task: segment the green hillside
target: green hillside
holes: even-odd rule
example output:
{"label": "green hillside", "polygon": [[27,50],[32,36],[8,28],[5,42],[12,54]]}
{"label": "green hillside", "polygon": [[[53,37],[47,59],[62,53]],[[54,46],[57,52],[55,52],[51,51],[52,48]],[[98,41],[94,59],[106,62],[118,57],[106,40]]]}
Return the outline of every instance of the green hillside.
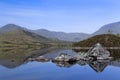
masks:
{"label": "green hillside", "polygon": [[18,29],[16,30],[12,30],[7,32],[1,33],[0,34],[0,47],[23,47],[21,48],[28,47],[36,47],[34,46],[39,47],[44,47],[46,43],[47,44],[49,41],[50,43],[50,40],[44,37],[37,35],[33,33],[30,33],[30,32]]}
{"label": "green hillside", "polygon": [[116,36],[117,35],[108,34],[104,34],[102,35],[97,35],[95,36],[82,41],[74,43],[73,46],[76,47],[90,47],[96,44],[97,43],[99,43],[106,47],[120,47],[120,37]]}

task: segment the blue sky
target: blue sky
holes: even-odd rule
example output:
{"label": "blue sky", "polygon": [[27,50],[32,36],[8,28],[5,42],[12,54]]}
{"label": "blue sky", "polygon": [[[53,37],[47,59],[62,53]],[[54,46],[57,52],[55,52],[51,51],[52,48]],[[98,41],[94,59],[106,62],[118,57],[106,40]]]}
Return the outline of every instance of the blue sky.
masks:
{"label": "blue sky", "polygon": [[74,32],[92,33],[99,29],[102,25],[110,23],[120,21],[120,0],[0,0],[0,26],[2,26],[9,23],[13,23],[31,29],[46,29],[54,31]]}

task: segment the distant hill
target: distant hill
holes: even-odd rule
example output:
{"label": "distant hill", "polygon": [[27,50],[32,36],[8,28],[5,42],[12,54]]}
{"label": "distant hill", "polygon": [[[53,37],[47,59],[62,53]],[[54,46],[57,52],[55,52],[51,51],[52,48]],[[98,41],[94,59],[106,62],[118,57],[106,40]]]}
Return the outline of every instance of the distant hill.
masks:
{"label": "distant hill", "polygon": [[66,41],[70,41],[74,42],[79,41],[85,39],[89,36],[89,34],[81,33],[71,33],[59,32],[51,31],[43,29],[38,29],[40,30],[35,30],[31,31],[33,32],[40,35],[44,36],[48,38],[56,39]]}
{"label": "distant hill", "polygon": [[111,34],[120,35],[120,22],[117,22],[113,23],[107,24],[103,26],[98,30],[92,34],[80,33],[70,33],[60,32],[50,31],[45,29],[33,30],[32,32],[36,33],[36,34],[44,36],[48,38],[57,39],[67,41],[71,41],[76,42],[81,41],[88,38],[92,37],[96,35],[105,34]]}
{"label": "distant hill", "polygon": [[97,35],[95,36],[82,41],[74,43],[73,46],[76,47],[90,47],[96,44],[96,43],[100,43],[101,44],[105,47],[120,47],[120,37],[116,36],[117,35],[107,34],[103,34],[101,35]]}
{"label": "distant hill", "polygon": [[92,34],[93,35],[106,34],[114,34],[119,35],[120,33],[120,22],[117,22],[113,23],[107,24],[103,26],[99,29],[99,30]]}
{"label": "distant hill", "polygon": [[31,45],[29,46],[36,45],[43,46],[43,44],[48,44],[46,43],[51,42],[51,40],[42,36],[38,35],[34,33],[32,33],[19,26],[13,24],[10,24],[6,25],[1,28],[0,29],[0,46],[12,46],[16,45],[14,46],[18,45],[16,46],[23,45]]}
{"label": "distant hill", "polygon": [[24,30],[26,29],[22,27],[14,24],[8,24],[0,28],[0,33],[4,33],[9,31],[18,30]]}

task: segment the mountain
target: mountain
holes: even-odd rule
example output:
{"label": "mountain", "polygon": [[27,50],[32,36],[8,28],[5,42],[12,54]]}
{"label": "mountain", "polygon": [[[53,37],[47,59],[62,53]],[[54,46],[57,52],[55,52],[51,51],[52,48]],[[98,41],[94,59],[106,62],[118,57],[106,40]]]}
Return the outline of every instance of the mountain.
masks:
{"label": "mountain", "polygon": [[70,41],[74,42],[82,40],[88,37],[89,35],[90,34],[80,33],[71,33],[59,32],[51,31],[43,29],[38,29],[40,30],[35,30],[31,31],[33,32],[40,35],[44,36],[48,38],[56,39],[57,41],[57,39],[60,40],[66,41]]}
{"label": "mountain", "polygon": [[103,26],[98,30],[92,34],[80,33],[70,33],[58,32],[46,30],[45,29],[33,30],[32,32],[36,33],[36,34],[44,36],[48,38],[57,39],[67,41],[71,41],[76,42],[81,41],[88,38],[92,37],[96,35],[105,34],[111,34],[120,35],[120,22],[117,22],[113,23],[107,24]]}
{"label": "mountain", "polygon": [[93,35],[106,34],[120,34],[120,22],[117,22],[113,23],[107,24],[103,26],[99,29],[99,30],[92,34]]}
{"label": "mountain", "polygon": [[[18,30],[22,30],[30,34],[31,36],[31,34],[37,37],[39,36],[39,38],[42,37],[43,38],[50,39],[54,41],[61,41],[59,40],[63,41],[78,42],[94,36],[96,35],[105,34],[115,34],[120,35],[120,22],[117,22],[113,23],[107,24],[103,26],[98,30],[92,34],[80,33],[71,33],[59,32],[51,31],[44,29],[33,30],[29,30],[20,26],[13,24],[8,24],[5,26],[1,28],[0,29],[0,33],[4,33],[9,31]],[[42,41],[44,41],[43,39]],[[47,41],[46,39],[45,41]]]}
{"label": "mountain", "polygon": [[18,30],[27,30],[27,29],[17,25],[13,24],[8,24],[0,28],[0,33],[4,33],[9,31]]}
{"label": "mountain", "polygon": [[112,34],[104,34],[100,35],[97,35],[82,41],[74,43],[73,46],[76,47],[91,47],[95,45],[96,43],[100,43],[101,44],[105,47],[120,47],[120,37],[117,36]]}
{"label": "mountain", "polygon": [[28,46],[36,45],[43,46],[43,44],[45,44],[49,42],[51,42],[51,40],[42,36],[38,35],[34,33],[32,33],[19,26],[14,24],[8,24],[0,28],[0,46],[15,46],[13,45],[18,46],[18,44],[21,45],[30,45]]}

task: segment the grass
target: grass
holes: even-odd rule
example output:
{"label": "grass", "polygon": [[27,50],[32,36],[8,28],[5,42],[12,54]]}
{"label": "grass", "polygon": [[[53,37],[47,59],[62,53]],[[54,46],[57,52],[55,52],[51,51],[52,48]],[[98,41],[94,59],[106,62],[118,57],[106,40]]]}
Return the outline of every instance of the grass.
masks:
{"label": "grass", "polygon": [[102,35],[97,35],[95,36],[82,41],[74,43],[73,46],[74,47],[92,47],[93,46],[97,43],[99,43],[103,45],[101,46],[108,47],[120,47],[120,37],[116,36],[117,35],[108,34],[104,34]]}

